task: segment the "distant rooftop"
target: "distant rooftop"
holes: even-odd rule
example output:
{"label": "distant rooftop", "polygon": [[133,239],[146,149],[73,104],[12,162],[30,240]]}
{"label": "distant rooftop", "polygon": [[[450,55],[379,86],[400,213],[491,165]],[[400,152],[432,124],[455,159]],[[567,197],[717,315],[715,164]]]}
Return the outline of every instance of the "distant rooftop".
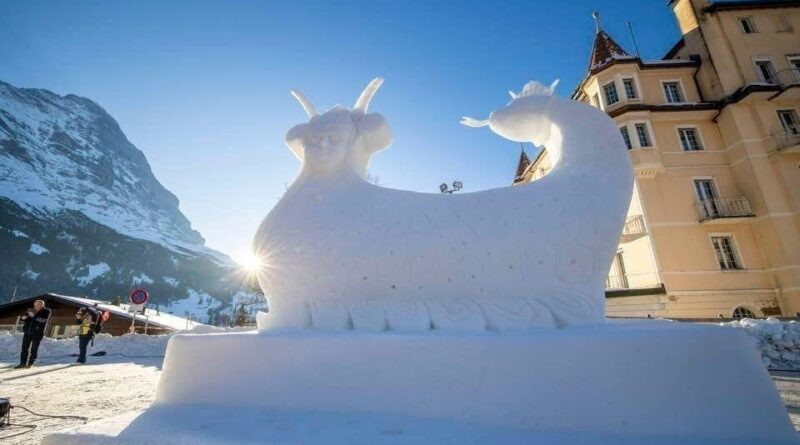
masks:
{"label": "distant rooftop", "polygon": [[[117,305],[104,301],[87,298],[70,296],[52,293],[48,293],[44,295],[18,300],[12,303],[7,303],[1,306],[16,304],[26,301],[32,301],[39,298],[46,297],[73,303],[79,306],[94,307],[103,310],[107,310],[116,316],[131,319],[133,318],[133,314],[129,312],[129,304],[123,304]],[[147,308],[144,314],[136,316],[139,318],[146,317],[149,324],[160,326],[173,330],[187,330],[204,324],[198,322],[164,312]]]}

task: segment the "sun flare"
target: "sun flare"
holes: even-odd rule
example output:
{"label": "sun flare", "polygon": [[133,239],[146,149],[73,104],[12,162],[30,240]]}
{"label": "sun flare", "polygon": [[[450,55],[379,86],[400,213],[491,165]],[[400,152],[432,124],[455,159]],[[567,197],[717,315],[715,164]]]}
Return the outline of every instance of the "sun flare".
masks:
{"label": "sun flare", "polygon": [[237,262],[244,271],[250,272],[254,272],[258,270],[263,264],[262,259],[258,256],[251,252],[249,252],[242,255],[237,258]]}

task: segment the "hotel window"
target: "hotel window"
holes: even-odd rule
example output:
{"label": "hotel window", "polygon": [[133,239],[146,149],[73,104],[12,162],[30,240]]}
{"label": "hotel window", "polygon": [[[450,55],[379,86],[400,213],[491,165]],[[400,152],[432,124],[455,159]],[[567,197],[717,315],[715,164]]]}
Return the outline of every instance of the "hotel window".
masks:
{"label": "hotel window", "polygon": [[663,82],[663,88],[666,99],[668,103],[680,103],[684,102],[683,95],[680,87],[680,83],[675,81],[669,82]]}
{"label": "hotel window", "polygon": [[800,56],[794,55],[796,56],[787,56],[787,60],[791,68],[790,68],[793,72],[794,77],[794,81],[800,83]]}
{"label": "hotel window", "polygon": [[740,307],[735,308],[732,314],[733,318],[736,319],[741,319],[748,318],[752,319],[756,317],[754,313],[748,309],[740,306]]}
{"label": "hotel window", "polygon": [[635,123],[635,128],[637,135],[640,147],[651,147],[652,145],[646,123]]}
{"label": "hotel window", "polygon": [[628,130],[626,126],[622,126],[624,127],[620,127],[620,132],[625,143],[626,147],[629,151],[632,147],[630,136]]}
{"label": "hotel window", "polygon": [[603,89],[605,97],[606,105],[611,105],[616,103],[620,100],[617,91],[616,86],[614,82],[611,82],[603,86]]}
{"label": "hotel window", "polygon": [[694,187],[698,201],[699,209],[705,219],[718,217],[720,214],[720,210],[718,204],[716,189],[713,179],[694,179]]}
{"label": "hotel window", "polygon": [[751,16],[741,17],[737,19],[739,23],[741,30],[743,34],[753,34],[758,32],[758,31]]}
{"label": "hotel window", "polygon": [[796,135],[800,135],[800,119],[796,110],[792,109],[787,110],[778,110],[777,113],[784,131],[788,134]]}
{"label": "hotel window", "polygon": [[614,256],[607,280],[606,284],[606,288],[611,289],[625,289],[629,288],[624,261],[623,252],[619,251]]}
{"label": "hotel window", "polygon": [[757,72],[760,78],[763,82],[772,83],[777,83],[778,81],[773,64],[772,64],[771,60],[765,59],[755,60],[754,63],[756,67]]}
{"label": "hotel window", "polygon": [[788,15],[784,14],[771,14],[770,17],[770,21],[772,22],[773,28],[775,32],[793,32],[793,28],[789,20]]}
{"label": "hotel window", "polygon": [[698,136],[697,129],[693,128],[679,128],[678,132],[681,145],[684,151],[699,151],[703,150],[703,147]]}
{"label": "hotel window", "polygon": [[635,83],[633,78],[624,78],[623,81],[626,97],[628,99],[638,99],[638,94],[636,88]]}
{"label": "hotel window", "polygon": [[695,179],[694,182],[695,190],[699,201],[711,200],[715,199],[717,195],[716,190],[713,179]]}
{"label": "hotel window", "polygon": [[732,236],[712,236],[711,240],[720,269],[725,270],[737,270],[742,268],[734,249]]}

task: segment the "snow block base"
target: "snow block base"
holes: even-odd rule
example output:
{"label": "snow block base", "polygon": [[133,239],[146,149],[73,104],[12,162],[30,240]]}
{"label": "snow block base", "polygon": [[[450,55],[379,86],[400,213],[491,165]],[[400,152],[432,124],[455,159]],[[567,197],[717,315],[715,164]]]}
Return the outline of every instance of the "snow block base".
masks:
{"label": "snow block base", "polygon": [[649,443],[799,443],[780,398],[759,357],[743,333],[728,328],[653,321],[647,322],[611,322],[601,325],[521,333],[476,334],[328,333],[301,332],[177,335],[170,341],[153,408],[112,428],[101,422],[47,437],[45,443],[187,443],[206,443],[336,443],[358,438],[366,443],[440,443],[452,440],[463,443],[602,443],[612,444]]}

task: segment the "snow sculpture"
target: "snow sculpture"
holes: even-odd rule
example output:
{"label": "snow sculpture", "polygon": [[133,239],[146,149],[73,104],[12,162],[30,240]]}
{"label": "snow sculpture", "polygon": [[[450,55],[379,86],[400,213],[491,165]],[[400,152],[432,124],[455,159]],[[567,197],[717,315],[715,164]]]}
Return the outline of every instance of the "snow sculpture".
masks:
{"label": "snow sculpture", "polygon": [[[264,443],[346,443],[659,444],[798,444],[797,436],[779,396],[756,351],[742,332],[716,326],[650,320],[598,323],[603,319],[603,282],[617,242],[632,186],[631,169],[618,130],[602,112],[581,104],[552,97],[552,89],[533,82],[485,121],[464,118],[467,125],[485,126],[508,139],[544,143],[559,160],[550,174],[533,184],[461,195],[431,195],[381,188],[363,181],[370,155],[391,143],[389,128],[382,116],[365,112],[381,80],[375,80],[350,110],[337,106],[319,116],[305,96],[295,93],[312,118],[289,131],[286,141],[302,162],[301,174],[261,225],[253,244],[266,263],[258,278],[271,295],[270,313],[258,322],[262,333],[175,334],[169,342],[154,404],[142,414],[133,413],[49,435],[44,444],[137,444],[144,443],[241,444]],[[377,335],[363,330],[431,330],[505,330],[493,336],[451,331],[428,335],[388,332]],[[526,328],[599,323],[563,331]],[[327,329],[359,329],[333,336]],[[313,327],[322,331],[273,329]],[[236,379],[232,377],[229,363],[236,363]]]}
{"label": "snow sculpture", "polygon": [[298,177],[259,227],[252,246],[264,263],[257,280],[270,296],[270,315],[261,319],[260,329],[313,328],[325,330],[510,330],[598,323],[604,320],[604,281],[620,234],[632,188],[632,170],[618,129],[602,111],[581,103],[553,97],[554,83],[549,88],[532,81],[504,107],[492,113],[486,122],[467,118],[462,122],[473,127],[487,125],[496,133],[511,140],[545,145],[557,161],[549,175],[529,185],[453,195],[428,194],[382,188],[364,180],[370,157],[393,142],[390,129],[383,115],[367,112],[370,101],[384,80],[377,78],[368,85],[351,110],[337,105],[320,115],[304,94],[292,91],[309,116],[309,121],[291,128],[284,140],[302,164]]}

